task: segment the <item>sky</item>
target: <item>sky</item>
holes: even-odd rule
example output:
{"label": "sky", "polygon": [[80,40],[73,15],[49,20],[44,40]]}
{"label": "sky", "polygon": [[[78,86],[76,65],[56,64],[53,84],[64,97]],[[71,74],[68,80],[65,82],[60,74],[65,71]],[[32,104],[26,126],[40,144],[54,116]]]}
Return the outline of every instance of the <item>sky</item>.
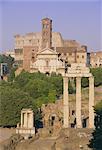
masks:
{"label": "sky", "polygon": [[41,32],[41,19],[47,17],[51,18],[53,21],[53,31],[56,32],[60,32],[63,38],[66,39],[70,39],[79,41],[82,45],[87,45],[88,47],[88,51],[92,51],[93,50],[95,51],[102,50],[102,0],[55,0],[46,0],[48,1],[40,0],[36,0],[38,1],[32,0],[0,0],[0,51],[11,50],[9,49],[14,49],[14,36],[15,34],[19,34],[23,35],[30,32]]}

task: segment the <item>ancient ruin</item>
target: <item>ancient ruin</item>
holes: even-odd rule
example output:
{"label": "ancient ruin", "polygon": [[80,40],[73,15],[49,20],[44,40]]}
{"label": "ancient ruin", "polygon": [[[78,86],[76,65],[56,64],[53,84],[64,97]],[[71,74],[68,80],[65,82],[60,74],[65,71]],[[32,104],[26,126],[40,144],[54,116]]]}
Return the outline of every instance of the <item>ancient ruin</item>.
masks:
{"label": "ancient ruin", "polygon": [[[82,77],[86,77],[89,78],[89,106],[86,106],[90,109],[89,110],[87,113],[87,122],[85,127],[90,128],[94,128],[94,108],[93,110],[94,102],[94,78],[90,72],[89,68],[85,65],[83,64],[71,64],[71,66],[66,69],[68,69],[66,73],[64,71],[63,74],[63,100],[58,100],[54,103],[56,104],[47,104],[46,106],[44,103],[41,109],[43,118],[43,123],[44,127],[52,127],[57,129],[58,128],[68,128],[72,127],[79,128],[83,128],[83,122],[82,124],[83,118],[84,120],[86,116],[83,116],[82,110],[81,99],[81,79]],[[76,105],[73,107],[73,102],[69,102],[68,85],[68,80],[72,79],[70,78],[75,78],[76,80],[76,101],[74,105]],[[75,121],[75,125],[74,123]]]}
{"label": "ancient ruin", "polygon": [[90,74],[89,68],[82,64],[83,65],[79,64],[80,65],[76,64],[69,67],[67,72],[63,78],[64,87],[63,100],[63,108],[64,118],[64,122],[63,126],[64,128],[68,128],[69,126],[69,108],[68,91],[68,82],[69,78],[72,78],[70,77],[76,78],[76,127],[78,128],[82,128],[81,111],[81,79],[82,77],[86,77],[89,78],[89,128],[94,128],[94,107],[93,109],[94,103],[94,78],[91,73]]}
{"label": "ancient ruin", "polygon": [[31,136],[35,134],[34,119],[34,115],[32,110],[30,109],[22,109],[21,112],[21,122],[20,126],[18,122],[17,126],[16,131],[17,134],[20,134],[26,139]]}
{"label": "ancient ruin", "polygon": [[43,127],[45,128],[50,127],[48,128],[53,128],[53,130],[60,129],[62,128],[63,124],[63,101],[61,100],[57,100],[56,102],[52,104],[52,103],[47,104],[43,104],[41,108],[42,113],[42,117]]}

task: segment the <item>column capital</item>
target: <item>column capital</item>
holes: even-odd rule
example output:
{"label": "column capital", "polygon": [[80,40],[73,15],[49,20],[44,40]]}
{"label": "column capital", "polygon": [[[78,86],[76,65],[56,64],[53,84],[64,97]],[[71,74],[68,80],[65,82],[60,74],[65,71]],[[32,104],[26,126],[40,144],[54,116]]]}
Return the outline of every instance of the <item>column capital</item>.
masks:
{"label": "column capital", "polygon": [[63,76],[63,79],[68,79],[68,76]]}
{"label": "column capital", "polygon": [[94,79],[94,76],[93,75],[88,78],[90,79]]}
{"label": "column capital", "polygon": [[76,79],[81,79],[83,77],[78,76],[80,77],[76,77]]}

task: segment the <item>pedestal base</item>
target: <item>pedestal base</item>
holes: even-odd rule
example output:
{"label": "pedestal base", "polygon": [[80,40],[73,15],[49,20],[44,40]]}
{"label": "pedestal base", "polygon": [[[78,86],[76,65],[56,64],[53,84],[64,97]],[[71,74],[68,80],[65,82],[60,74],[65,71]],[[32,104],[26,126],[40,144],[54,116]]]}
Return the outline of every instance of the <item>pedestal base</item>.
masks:
{"label": "pedestal base", "polygon": [[20,134],[25,138],[23,139],[28,139],[30,136],[35,135],[35,128],[29,128],[31,129],[23,128],[16,128],[16,134]]}

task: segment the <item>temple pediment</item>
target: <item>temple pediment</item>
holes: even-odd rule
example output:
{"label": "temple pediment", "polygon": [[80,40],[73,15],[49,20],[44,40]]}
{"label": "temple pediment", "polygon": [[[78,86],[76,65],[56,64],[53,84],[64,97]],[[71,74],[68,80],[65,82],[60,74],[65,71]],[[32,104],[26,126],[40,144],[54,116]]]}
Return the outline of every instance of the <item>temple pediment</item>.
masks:
{"label": "temple pediment", "polygon": [[49,48],[44,48],[44,49],[37,53],[37,55],[57,55],[57,52]]}

